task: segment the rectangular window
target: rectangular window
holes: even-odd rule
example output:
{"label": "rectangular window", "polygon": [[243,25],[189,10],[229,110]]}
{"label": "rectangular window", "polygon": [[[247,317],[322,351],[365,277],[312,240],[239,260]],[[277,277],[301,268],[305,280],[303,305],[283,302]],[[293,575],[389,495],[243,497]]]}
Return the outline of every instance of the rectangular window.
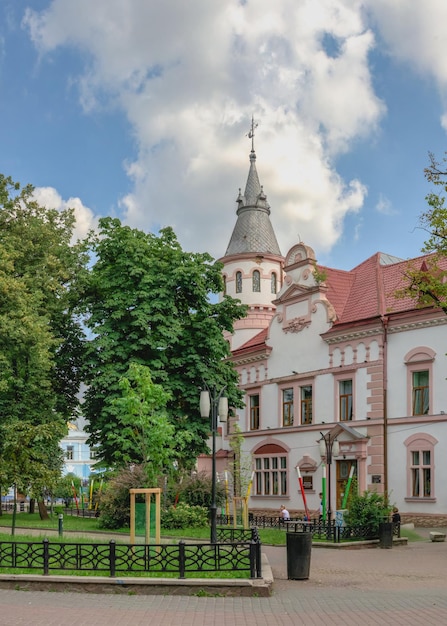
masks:
{"label": "rectangular window", "polygon": [[255,394],[250,396],[250,430],[259,430],[259,394]]}
{"label": "rectangular window", "polygon": [[312,385],[307,385],[302,387],[301,388],[301,424],[312,424]]}
{"label": "rectangular window", "polygon": [[353,401],[352,394],[352,380],[344,380],[339,382],[339,421],[348,421],[352,420],[352,411]]}
{"label": "rectangular window", "polygon": [[282,396],[282,406],[283,426],[293,426],[293,388],[283,389]]}
{"label": "rectangular window", "polygon": [[269,495],[282,496],[287,495],[287,460],[286,456],[262,456],[255,458],[255,477],[254,482],[256,495]]}
{"label": "rectangular window", "polygon": [[412,497],[431,497],[431,456],[430,451],[424,450],[426,451],[412,451],[411,455],[412,457],[411,475],[412,479]]}
{"label": "rectangular window", "polygon": [[74,458],[74,446],[72,446],[68,445],[66,451],[66,459],[69,460],[73,460]]}
{"label": "rectangular window", "polygon": [[426,369],[425,371],[415,371],[412,375],[413,386],[412,393],[412,415],[425,415],[429,413],[429,373]]}

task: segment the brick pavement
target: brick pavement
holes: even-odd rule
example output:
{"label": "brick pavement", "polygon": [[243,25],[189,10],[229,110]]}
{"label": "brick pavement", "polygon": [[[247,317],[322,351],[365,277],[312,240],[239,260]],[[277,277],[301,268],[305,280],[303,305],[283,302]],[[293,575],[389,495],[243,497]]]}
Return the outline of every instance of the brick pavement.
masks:
{"label": "brick pavement", "polygon": [[95,595],[6,590],[0,589],[0,626],[7,626],[137,626],[143,625],[166,626],[289,626],[293,625],[320,626],[385,626],[438,626],[447,623],[447,543],[433,543],[426,541],[391,549],[340,550],[312,549],[310,578],[306,581],[288,581],[286,575],[286,548],[264,547],[275,577],[274,594],[269,598],[170,596]]}

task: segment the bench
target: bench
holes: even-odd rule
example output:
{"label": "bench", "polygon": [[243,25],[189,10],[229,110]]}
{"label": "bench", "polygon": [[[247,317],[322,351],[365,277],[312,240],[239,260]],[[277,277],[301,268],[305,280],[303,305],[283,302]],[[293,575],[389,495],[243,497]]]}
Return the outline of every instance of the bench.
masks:
{"label": "bench", "polygon": [[430,531],[430,538],[432,542],[444,542],[446,538],[446,533],[436,531],[432,531],[431,533]]}

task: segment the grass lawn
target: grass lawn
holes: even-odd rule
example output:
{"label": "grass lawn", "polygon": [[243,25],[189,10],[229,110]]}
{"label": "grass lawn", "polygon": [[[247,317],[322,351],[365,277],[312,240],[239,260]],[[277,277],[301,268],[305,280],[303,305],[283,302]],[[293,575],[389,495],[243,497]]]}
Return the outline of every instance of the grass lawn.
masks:
{"label": "grass lawn", "polygon": [[[52,515],[48,520],[41,520],[39,513],[17,513],[16,518],[16,527],[25,528],[29,528],[46,530],[48,529],[57,531],[59,522],[57,513]],[[64,515],[63,522],[63,526],[64,530],[79,531],[100,531],[97,518],[85,518],[74,516]],[[12,513],[3,513],[0,517],[0,528],[4,528],[6,532],[10,532],[12,521]],[[129,532],[128,528],[127,531],[123,530],[122,532]],[[117,533],[122,531],[113,531]]]}
{"label": "grass lawn", "polygon": [[[64,531],[93,532],[123,534],[123,542],[128,542],[129,528],[123,528],[111,531],[101,528],[97,518],[86,518],[68,515],[64,515],[63,524]],[[41,520],[39,514],[18,513],[16,519],[16,526],[22,528],[42,529],[42,536],[46,536],[44,531],[49,529],[57,531],[59,522],[57,513],[51,516],[49,520]],[[209,540],[210,534],[209,526],[204,528],[161,529],[162,536],[177,541],[184,539],[195,540]],[[262,544],[282,546],[286,544],[286,533],[283,529],[266,529],[258,530]],[[11,513],[3,513],[0,517],[0,531],[4,530],[2,535],[5,542],[5,536],[10,536],[12,517]],[[424,539],[413,529],[401,528],[401,537],[407,537],[409,541],[420,541]],[[20,541],[21,535],[16,533],[15,538]],[[89,542],[88,533],[85,540]],[[27,540],[33,540],[32,536]],[[106,536],[103,542],[107,542]]]}
{"label": "grass lawn", "polygon": [[[11,535],[11,515],[7,514],[0,516],[0,542],[27,542],[40,543],[47,535],[51,544],[58,543],[83,543],[108,544],[107,532],[100,528],[97,519],[64,516],[64,534],[62,538],[55,534],[48,535],[47,530],[58,530],[58,516],[55,515],[48,520],[41,520],[39,514],[17,513],[16,527],[27,528],[39,531],[39,535],[18,533]],[[217,572],[213,571],[185,572],[185,578],[249,578],[249,571],[235,571],[231,569],[223,570]],[[174,572],[163,572],[161,566],[159,571],[116,571],[116,578],[131,577],[149,577],[178,578],[178,574]],[[174,543],[183,538],[196,539],[209,539],[209,528],[202,529],[187,529],[175,532],[171,538]],[[49,570],[52,575],[97,576],[108,576],[108,571],[78,571],[67,569],[65,570]],[[5,574],[30,574],[43,573],[39,570],[19,568],[1,568],[0,573]],[[129,543],[129,528],[124,528],[119,530],[123,535],[122,540],[117,539],[117,543]],[[76,536],[65,534],[66,530],[75,531],[79,533],[86,532],[86,536]],[[100,532],[105,534],[100,538],[88,536],[88,532]],[[134,548],[138,552],[138,545]]]}

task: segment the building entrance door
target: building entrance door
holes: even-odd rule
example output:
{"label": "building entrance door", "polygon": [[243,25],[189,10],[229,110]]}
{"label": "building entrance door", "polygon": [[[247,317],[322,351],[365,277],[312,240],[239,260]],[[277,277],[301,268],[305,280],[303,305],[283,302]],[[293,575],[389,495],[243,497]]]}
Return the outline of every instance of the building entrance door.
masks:
{"label": "building entrance door", "polygon": [[[357,460],[342,459],[344,460],[336,460],[336,508],[341,509],[343,499],[350,472],[352,467],[354,467],[354,479],[357,475]],[[353,488],[351,485],[351,493]]]}

